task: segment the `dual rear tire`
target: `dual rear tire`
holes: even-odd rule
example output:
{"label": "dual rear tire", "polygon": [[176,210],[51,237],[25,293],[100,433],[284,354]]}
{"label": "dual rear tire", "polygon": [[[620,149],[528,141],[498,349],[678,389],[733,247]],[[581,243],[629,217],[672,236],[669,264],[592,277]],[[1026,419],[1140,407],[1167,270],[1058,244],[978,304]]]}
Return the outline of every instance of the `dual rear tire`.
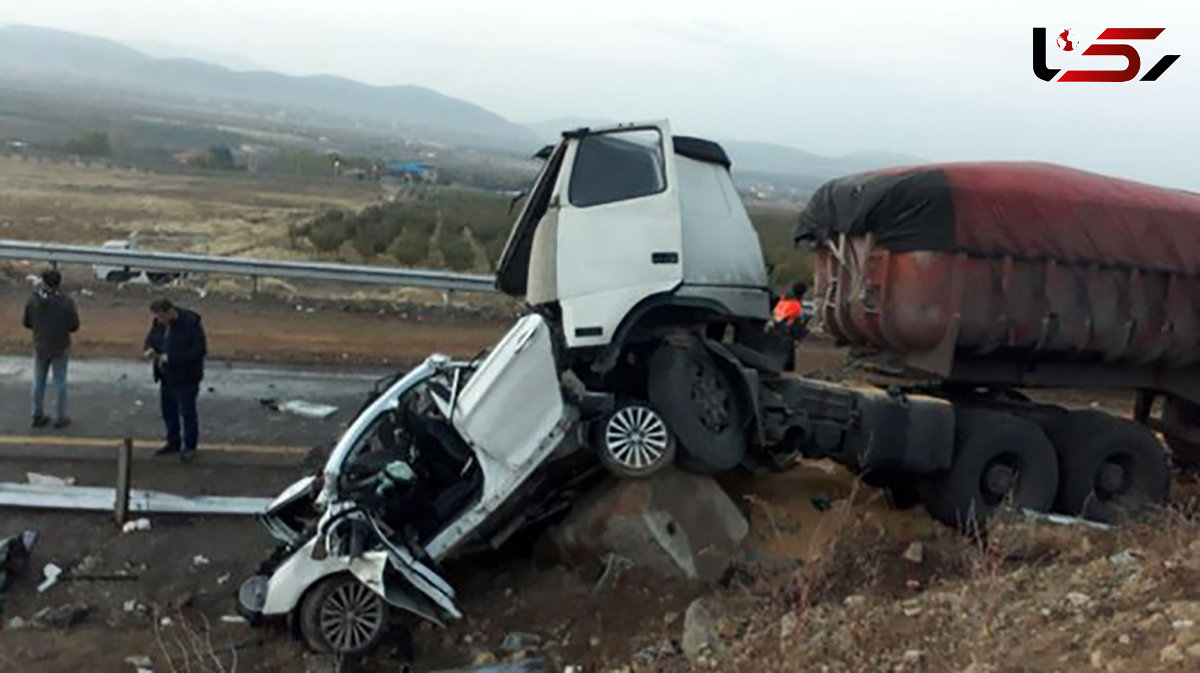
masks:
{"label": "dual rear tire", "polygon": [[1070,411],[1050,421],[1044,427],[1027,418],[994,410],[965,408],[958,411],[954,460],[950,469],[919,482],[920,497],[932,515],[944,523],[970,531],[979,529],[1000,505],[1037,511],[1056,511],[1093,520],[1112,523],[1127,520],[1166,498],[1171,474],[1165,453],[1151,432],[1143,426],[1096,411]]}

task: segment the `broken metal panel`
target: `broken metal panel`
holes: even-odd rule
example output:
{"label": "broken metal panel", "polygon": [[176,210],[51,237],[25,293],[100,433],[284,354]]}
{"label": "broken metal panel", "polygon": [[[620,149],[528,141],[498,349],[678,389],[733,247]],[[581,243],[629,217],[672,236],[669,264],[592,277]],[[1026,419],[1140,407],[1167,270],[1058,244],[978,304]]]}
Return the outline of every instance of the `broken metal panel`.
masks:
{"label": "broken metal panel", "polygon": [[[564,404],[558,381],[550,329],[542,316],[532,315],[522,318],[490,353],[460,393],[452,424],[472,446],[492,460],[512,470],[527,463],[543,438],[549,434],[562,417]],[[486,493],[501,490],[502,484],[485,483]]]}
{"label": "broken metal panel", "polygon": [[[117,502],[115,489],[104,487],[72,486],[55,486],[9,483],[0,483],[0,506],[42,509],[60,509],[111,512]],[[134,489],[129,495],[129,511],[165,514],[256,515],[264,512],[271,499],[258,497],[181,495]]]}

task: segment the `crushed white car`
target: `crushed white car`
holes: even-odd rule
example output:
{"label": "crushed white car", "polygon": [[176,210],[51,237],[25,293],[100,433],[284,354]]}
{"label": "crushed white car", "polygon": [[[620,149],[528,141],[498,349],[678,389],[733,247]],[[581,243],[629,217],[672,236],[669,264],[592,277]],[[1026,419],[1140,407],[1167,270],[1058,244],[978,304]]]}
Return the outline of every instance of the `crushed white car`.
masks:
{"label": "crushed white car", "polygon": [[343,655],[365,652],[383,637],[391,611],[404,611],[436,623],[461,617],[454,588],[439,573],[439,561],[456,554],[499,546],[516,532],[564,511],[601,471],[585,436],[598,437],[625,458],[628,475],[647,474],[670,461],[671,438],[662,419],[650,408],[574,391],[560,384],[549,326],[541,316],[531,315],[521,319],[486,357],[479,361],[456,361],[437,354],[391,383],[358,416],[338,442],[320,474],[300,480],[275,499],[261,519],[281,546],[239,590],[239,611],[250,620],[290,619],[313,649]]}

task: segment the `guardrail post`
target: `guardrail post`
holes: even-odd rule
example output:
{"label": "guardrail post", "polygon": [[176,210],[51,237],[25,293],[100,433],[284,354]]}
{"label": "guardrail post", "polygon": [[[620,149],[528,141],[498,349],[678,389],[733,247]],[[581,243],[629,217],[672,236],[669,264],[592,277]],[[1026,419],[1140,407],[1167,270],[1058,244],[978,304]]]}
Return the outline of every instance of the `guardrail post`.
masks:
{"label": "guardrail post", "polygon": [[133,440],[127,436],[118,450],[117,463],[117,474],[115,492],[114,512],[116,525],[121,527],[128,517],[131,480],[131,471]]}
{"label": "guardrail post", "polygon": [[250,277],[252,282],[251,293],[251,298],[257,297],[258,291],[258,282],[259,278],[256,274]]}

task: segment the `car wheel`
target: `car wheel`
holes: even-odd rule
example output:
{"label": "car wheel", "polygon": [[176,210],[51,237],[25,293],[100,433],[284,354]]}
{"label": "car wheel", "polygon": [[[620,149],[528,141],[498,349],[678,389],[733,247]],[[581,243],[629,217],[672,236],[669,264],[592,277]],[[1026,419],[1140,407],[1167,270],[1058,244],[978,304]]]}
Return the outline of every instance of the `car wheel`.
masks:
{"label": "car wheel", "polygon": [[316,651],[339,656],[355,655],[365,653],[378,643],[385,631],[387,619],[387,605],[381,597],[351,575],[343,573],[324,579],[306,594],[300,606],[300,630],[307,644]]}
{"label": "car wheel", "polygon": [[944,523],[971,532],[979,531],[1001,504],[1047,512],[1053,505],[1058,483],[1058,462],[1054,447],[1037,424],[1009,413],[977,409],[958,410],[956,421],[955,455],[950,468],[921,481],[918,485],[921,499],[932,516]]}
{"label": "car wheel", "polygon": [[671,345],[658,348],[650,359],[648,370],[648,397],[677,436],[680,446],[678,462],[686,470],[701,473],[713,473],[734,468],[742,462],[746,452],[746,413],[738,392],[724,371],[720,369],[712,357],[699,346],[685,347]]}
{"label": "car wheel", "polygon": [[621,477],[642,478],[649,476],[672,464],[675,456],[675,442],[664,418],[647,403],[640,401],[625,401],[617,404],[613,410],[603,415],[593,427],[593,443],[600,461],[609,471]]}
{"label": "car wheel", "polygon": [[1085,410],[1068,413],[1048,424],[1046,432],[1059,453],[1060,475],[1056,509],[1063,513],[1103,522],[1113,523],[1136,517],[1145,507],[1165,501],[1169,488],[1170,468],[1166,454],[1152,433],[1146,427],[1097,411]]}

